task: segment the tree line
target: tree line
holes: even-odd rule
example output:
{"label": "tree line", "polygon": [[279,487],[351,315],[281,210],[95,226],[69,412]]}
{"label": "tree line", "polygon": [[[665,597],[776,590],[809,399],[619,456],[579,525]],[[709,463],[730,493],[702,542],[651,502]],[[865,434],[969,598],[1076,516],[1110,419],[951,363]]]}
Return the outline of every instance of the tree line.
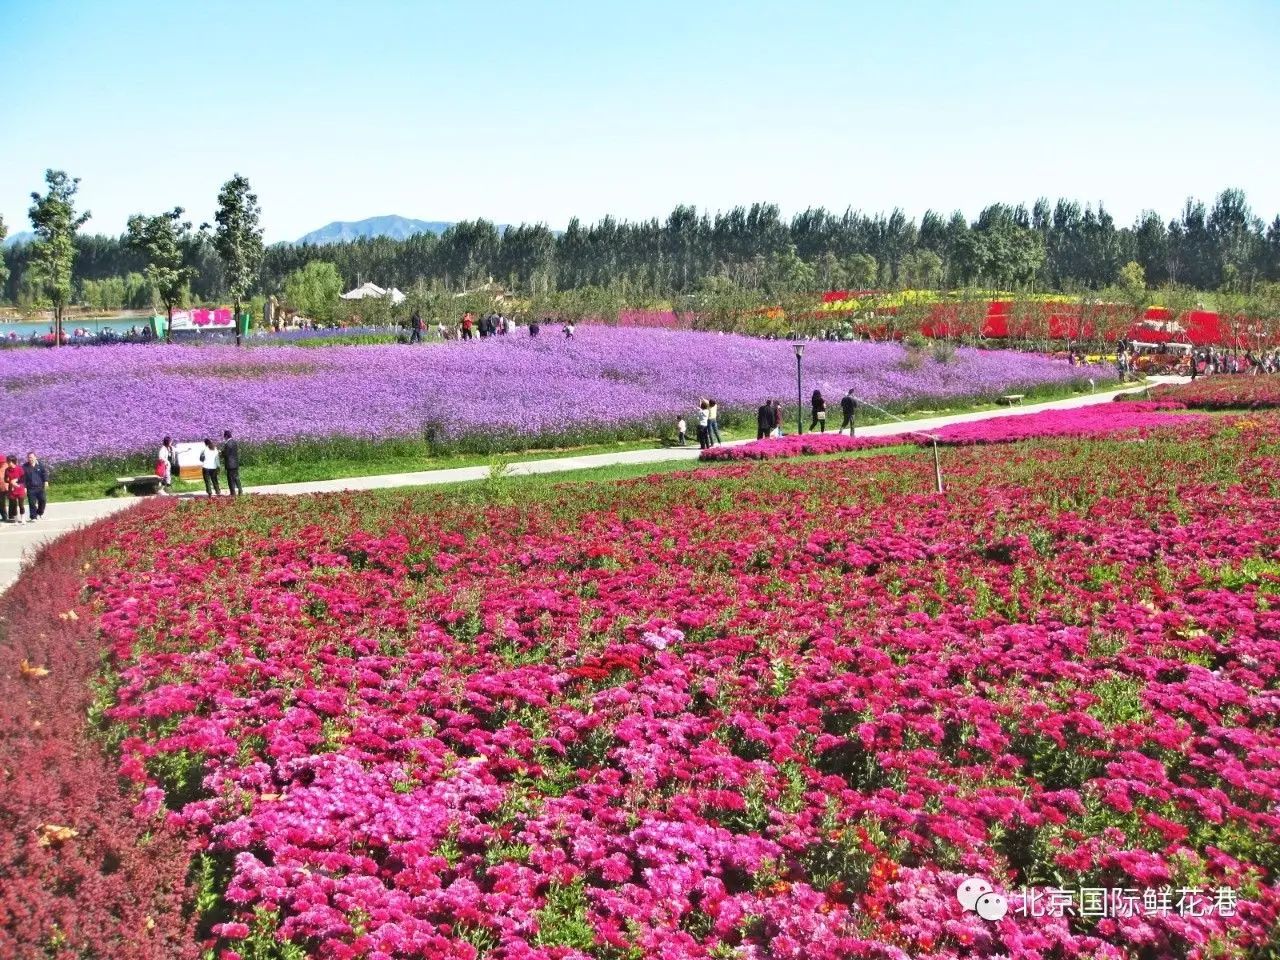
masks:
{"label": "tree line", "polygon": [[[1147,210],[1129,226],[1118,226],[1108,210],[1068,200],[1038,200],[1033,206],[992,204],[971,221],[961,213],[926,212],[918,222],[896,209],[888,215],[808,209],[786,220],[774,204],[755,204],[713,214],[680,205],[665,220],[621,221],[608,216],[588,226],[575,217],[561,234],[540,223],[499,229],[485,219],[458,223],[439,236],[423,234],[402,240],[371,238],[326,245],[273,244],[233,285],[214,235],[205,230],[178,229],[174,239],[182,259],[179,302],[229,300],[232,291],[281,294],[290,276],[313,262],[332,263],[346,288],[368,279],[385,286],[470,290],[490,279],[526,297],[585,288],[607,289],[625,302],[669,301],[719,284],[765,294],[803,278],[817,289],[949,289],[978,286],[1056,291],[1101,290],[1118,282],[1121,269],[1131,261],[1141,267],[1148,286],[1248,292],[1260,283],[1280,281],[1280,214],[1267,223],[1252,211],[1242,190],[1226,189],[1209,205],[1190,199],[1171,220]],[[105,307],[165,301],[147,279],[149,252],[128,234],[117,238],[81,235],[72,229],[72,291],[79,301]],[[48,299],[36,260],[37,242],[6,249],[0,275],[6,300],[22,305]]]}

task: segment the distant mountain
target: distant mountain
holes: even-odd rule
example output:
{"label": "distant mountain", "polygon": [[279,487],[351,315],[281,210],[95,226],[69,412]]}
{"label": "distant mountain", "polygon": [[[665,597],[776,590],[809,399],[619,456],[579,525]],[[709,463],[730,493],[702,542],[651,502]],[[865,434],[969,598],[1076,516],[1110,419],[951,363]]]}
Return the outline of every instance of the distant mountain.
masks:
{"label": "distant mountain", "polygon": [[28,242],[34,239],[35,235],[33,231],[21,231],[7,236],[3,242],[3,247],[8,247]]}
{"label": "distant mountain", "polygon": [[367,218],[356,222],[335,221],[300,238],[297,244],[328,244],[352,241],[362,237],[388,237],[394,239],[402,239],[422,233],[442,234],[453,223],[412,219],[393,215]]}

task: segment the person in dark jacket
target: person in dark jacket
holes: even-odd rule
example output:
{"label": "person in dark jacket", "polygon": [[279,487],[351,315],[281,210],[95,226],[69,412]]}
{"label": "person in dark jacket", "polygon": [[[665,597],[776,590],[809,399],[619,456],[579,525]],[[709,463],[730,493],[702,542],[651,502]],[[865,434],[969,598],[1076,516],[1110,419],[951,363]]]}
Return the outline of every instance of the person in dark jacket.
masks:
{"label": "person in dark jacket", "polygon": [[847,427],[850,436],[854,436],[857,403],[854,397],[854,392],[851,388],[846,395],[841,400],[842,423],[840,429],[842,433]]}
{"label": "person in dark jacket", "polygon": [[771,434],[774,425],[774,413],[771,400],[766,400],[764,404],[759,407],[757,413],[757,440],[763,439],[767,437]]}
{"label": "person in dark jacket", "polygon": [[410,343],[421,343],[424,326],[422,318],[418,310],[414,310],[411,319],[411,328]]}
{"label": "person in dark jacket", "polygon": [[233,438],[231,430],[224,430],[222,449],[222,456],[226,470],[229,492],[233,496],[242,495],[243,491],[239,476],[239,455],[238,442]]}
{"label": "person in dark jacket", "polygon": [[815,389],[812,394],[811,399],[811,415],[812,417],[810,427],[811,432],[820,425],[821,427],[821,432],[825,433],[826,421],[826,402],[820,390]]}
{"label": "person in dark jacket", "polygon": [[47,467],[40,461],[34,452],[28,452],[24,470],[26,483],[29,520],[34,521],[44,515],[46,504],[46,490],[49,480]]}

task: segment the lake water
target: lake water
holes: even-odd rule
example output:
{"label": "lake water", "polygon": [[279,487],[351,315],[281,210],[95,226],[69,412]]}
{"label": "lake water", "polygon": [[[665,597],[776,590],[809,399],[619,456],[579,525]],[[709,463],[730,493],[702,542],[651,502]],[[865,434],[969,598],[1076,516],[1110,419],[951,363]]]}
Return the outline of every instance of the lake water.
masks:
{"label": "lake water", "polygon": [[[109,328],[122,336],[132,327],[136,325],[140,327],[146,325],[148,318],[133,316],[123,316],[112,318],[76,319],[64,319],[64,333],[69,337],[75,329],[86,329],[94,336]],[[28,339],[32,334],[47,335],[52,333],[53,321],[19,321],[17,322],[0,322],[0,338],[9,339]]]}

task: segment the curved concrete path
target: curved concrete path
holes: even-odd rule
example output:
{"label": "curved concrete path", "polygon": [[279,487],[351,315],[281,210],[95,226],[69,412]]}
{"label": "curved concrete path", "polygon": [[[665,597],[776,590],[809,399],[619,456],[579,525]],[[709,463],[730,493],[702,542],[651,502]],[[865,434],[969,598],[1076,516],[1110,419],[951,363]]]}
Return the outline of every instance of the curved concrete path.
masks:
{"label": "curved concrete path", "polygon": [[[137,502],[136,498],[126,497],[58,503],[56,486],[50,486],[50,501],[46,515],[37,522],[14,525],[0,524],[0,593],[17,580],[24,564],[40,546],[72,530],[126,509]],[[384,489],[483,480],[490,474],[486,465],[277,485],[252,488],[251,493],[293,495],[323,492]],[[1184,382],[1187,378],[1155,377],[1146,385],[1037,404],[879,424],[858,429],[859,436],[889,436],[933,430],[947,425],[1059,409],[1070,409],[1112,401],[1117,394],[1143,391],[1147,385],[1165,382]],[[700,449],[693,445],[526,461],[512,464],[508,473],[513,476],[562,472],[625,464],[657,463],[697,459]],[[733,440],[730,445],[750,442]]]}

